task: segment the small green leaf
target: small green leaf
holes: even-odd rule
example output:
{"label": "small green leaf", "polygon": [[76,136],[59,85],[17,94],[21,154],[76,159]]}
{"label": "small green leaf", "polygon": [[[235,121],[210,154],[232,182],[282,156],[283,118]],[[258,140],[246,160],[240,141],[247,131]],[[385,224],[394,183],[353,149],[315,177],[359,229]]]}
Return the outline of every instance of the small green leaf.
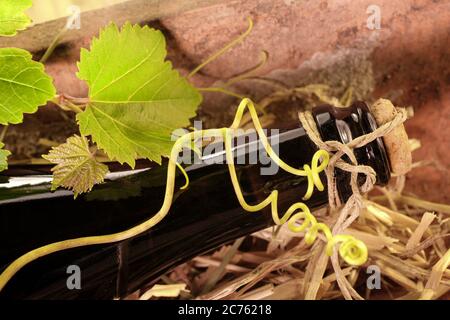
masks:
{"label": "small green leaf", "polygon": [[32,60],[31,54],[24,50],[13,48],[0,48],[0,124],[6,124],[10,123],[15,124],[22,122],[24,113],[33,113],[37,111],[38,106],[43,105],[49,100],[55,96],[56,91],[52,83],[52,79],[45,73],[44,66],[40,63]]}
{"label": "small green leaf", "polygon": [[90,103],[84,112],[76,115],[82,135],[91,135],[93,140],[107,153],[110,158],[134,167],[136,158],[144,157],[161,164],[161,157],[169,155],[173,143],[171,135],[174,130],[190,124],[190,118],[194,117],[201,98],[199,92],[174,70],[170,62],[165,61],[166,53],[164,36],[161,32],[147,27],[134,26],[127,24],[120,30],[113,23],[101,32],[99,38],[93,40],[90,51],[82,49],[78,77],[88,83]]}
{"label": "small green leaf", "polygon": [[0,36],[13,36],[17,34],[17,31],[25,29],[31,22],[31,19],[23,12],[27,9],[32,6],[32,0],[0,0]]}
{"label": "small green leaf", "polygon": [[78,194],[90,191],[95,184],[102,183],[108,171],[108,167],[97,161],[89,149],[89,145],[86,138],[75,135],[67,139],[66,143],[52,149],[48,154],[42,157],[57,165],[52,168],[53,176],[52,188],[53,190],[60,186],[74,190],[75,198]]}
{"label": "small green leaf", "polygon": [[4,145],[4,144],[0,142],[0,171],[2,171],[6,170],[8,166],[7,161],[7,157],[12,154],[11,153],[10,151],[3,149]]}

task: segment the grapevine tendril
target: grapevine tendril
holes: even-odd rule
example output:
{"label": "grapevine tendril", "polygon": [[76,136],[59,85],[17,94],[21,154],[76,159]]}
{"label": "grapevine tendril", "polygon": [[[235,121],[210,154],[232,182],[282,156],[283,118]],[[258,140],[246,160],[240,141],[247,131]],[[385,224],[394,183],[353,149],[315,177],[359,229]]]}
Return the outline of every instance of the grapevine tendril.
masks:
{"label": "grapevine tendril", "polygon": [[179,169],[182,173],[185,178],[185,182],[186,181],[184,186],[180,187],[181,191],[182,190],[186,189],[189,185],[189,177],[186,171],[181,165],[180,163],[176,162],[176,164]]}
{"label": "grapevine tendril", "polygon": [[216,59],[222,55],[230,49],[236,45],[241,42],[249,35],[253,28],[253,20],[249,17],[247,18],[248,22],[248,26],[247,30],[238,37],[216,52],[209,57],[188,74],[187,79],[191,78],[194,75],[204,67],[208,64]]}
{"label": "grapevine tendril", "polygon": [[[288,222],[288,228],[294,232],[305,232],[305,243],[312,244],[316,239],[320,231],[323,233],[327,241],[326,253],[331,255],[336,244],[340,243],[339,254],[346,262],[352,265],[362,265],[367,259],[367,247],[363,242],[349,235],[338,234],[333,236],[328,226],[318,222],[304,203],[300,202],[292,204],[280,219],[278,212],[278,190],[273,190],[269,196],[259,204],[251,205],[246,202],[242,193],[237,176],[232,149],[232,134],[239,126],[245,110],[248,109],[260,140],[270,158],[282,169],[294,175],[307,177],[308,187],[303,199],[306,200],[310,198],[315,187],[320,191],[325,190],[319,175],[326,167],[330,158],[326,151],[320,150],[314,154],[311,165],[304,165],[302,170],[291,167],[278,157],[271,147],[261,125],[253,102],[246,98],[241,101],[232,124],[229,128],[209,129],[187,133],[176,140],[172,149],[168,163],[165,195],[163,203],[159,211],[152,217],[140,224],[129,229],[113,234],[76,238],[52,243],[33,250],[23,255],[11,263],[0,275],[0,292],[16,273],[26,265],[39,258],[62,250],[90,245],[114,243],[134,237],[150,229],[162,220],[169,212],[173,199],[175,186],[176,168],[178,167],[186,179],[186,183],[182,188],[186,188],[189,184],[189,178],[187,173],[177,161],[179,154],[185,146],[191,146],[200,133],[203,138],[221,137],[224,141],[225,145],[226,158],[233,187],[238,200],[243,209],[250,212],[258,211],[270,205],[274,222],[278,225]],[[298,221],[302,219],[303,221],[299,226]]]}

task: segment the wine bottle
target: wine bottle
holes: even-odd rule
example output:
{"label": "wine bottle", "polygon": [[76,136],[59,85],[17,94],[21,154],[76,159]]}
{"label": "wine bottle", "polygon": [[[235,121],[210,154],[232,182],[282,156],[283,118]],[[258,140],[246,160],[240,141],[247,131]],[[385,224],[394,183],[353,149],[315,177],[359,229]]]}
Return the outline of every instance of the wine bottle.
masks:
{"label": "wine bottle", "polygon": [[[222,151],[218,151],[184,168],[190,179],[189,187],[183,191],[178,188],[186,183],[182,174],[176,177],[176,191],[169,214],[158,224],[146,232],[128,240],[117,243],[87,246],[53,253],[28,264],[15,275],[0,293],[2,299],[107,299],[122,297],[155,280],[174,267],[192,258],[238,238],[274,224],[269,210],[253,213],[244,212],[236,198]],[[79,237],[115,233],[141,223],[159,210],[164,198],[167,163],[153,168],[112,173],[103,184],[95,186],[91,192],[74,198],[72,192],[61,189],[51,192],[51,175],[33,174],[33,168],[29,167],[26,176],[11,176],[12,169],[3,174],[0,181],[0,270],[4,270],[10,263],[25,253],[38,247],[58,241]],[[274,174],[260,174],[272,164],[245,162],[236,166],[239,181],[247,203],[258,203],[268,196],[273,189],[279,190],[279,208],[281,213],[294,202],[299,202],[307,190],[308,179],[279,170]],[[347,108],[335,108],[327,104],[313,109],[313,116],[323,140],[336,140],[346,143],[356,137],[372,132],[377,126],[366,104],[357,102]],[[277,134],[272,133],[270,140],[273,147],[287,164],[299,168],[309,163],[317,149],[299,122],[286,124]],[[377,173],[377,184],[385,185],[390,177],[389,161],[382,139],[378,139],[354,151],[359,163],[371,166]],[[260,141],[244,142],[232,149],[236,158],[243,155],[247,159],[264,153]],[[336,169],[339,195],[344,202],[351,194],[348,173]],[[311,198],[305,202],[312,211],[327,205],[327,189],[321,192],[315,190]],[[67,283],[74,272],[79,272],[80,282],[74,287]],[[327,181],[323,171],[320,179]]]}

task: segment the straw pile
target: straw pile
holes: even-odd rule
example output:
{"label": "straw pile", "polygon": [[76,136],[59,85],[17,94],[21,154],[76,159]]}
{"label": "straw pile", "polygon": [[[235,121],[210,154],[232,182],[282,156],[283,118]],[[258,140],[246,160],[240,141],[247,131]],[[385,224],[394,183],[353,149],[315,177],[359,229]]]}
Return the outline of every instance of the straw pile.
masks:
{"label": "straw pile", "polygon": [[[284,226],[275,234],[273,228],[266,229],[253,234],[245,239],[238,239],[233,245],[227,245],[208,255],[197,257],[191,261],[178,267],[166,276],[162,277],[160,286],[135,293],[130,298],[170,297],[206,299],[341,299],[343,295],[337,283],[334,271],[320,241],[310,247],[305,244],[301,234],[293,233]],[[358,294],[365,299],[434,299],[445,298],[450,289],[450,250],[448,246],[450,223],[450,206],[426,201],[387,189],[381,189],[384,195],[369,196],[366,201],[367,206],[360,217],[346,232],[364,241],[369,249],[369,259],[365,265],[358,267],[347,266],[342,262],[343,273]],[[331,218],[323,211],[315,214],[328,224]],[[379,286],[376,278],[378,271],[380,275]]]}

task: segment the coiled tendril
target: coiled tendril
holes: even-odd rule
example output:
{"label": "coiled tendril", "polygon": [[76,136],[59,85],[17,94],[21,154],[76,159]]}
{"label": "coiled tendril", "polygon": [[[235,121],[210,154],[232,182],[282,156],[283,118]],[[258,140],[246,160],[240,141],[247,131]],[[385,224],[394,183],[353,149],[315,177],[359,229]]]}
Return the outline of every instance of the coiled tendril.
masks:
{"label": "coiled tendril", "polygon": [[[295,232],[305,232],[305,242],[312,245],[321,230],[327,241],[326,254],[331,255],[336,244],[340,243],[339,254],[346,262],[352,265],[361,265],[367,260],[367,248],[363,242],[349,235],[337,235],[333,236],[328,226],[317,221],[304,203],[299,202],[292,204],[280,219],[278,212],[278,190],[273,190],[267,198],[257,205],[249,205],[244,198],[237,177],[232,149],[232,132],[239,127],[244,112],[247,107],[258,135],[269,157],[284,170],[294,175],[307,177],[308,187],[303,199],[307,201],[311,196],[315,187],[320,191],[325,190],[319,175],[326,167],[330,158],[326,151],[320,150],[314,154],[311,166],[305,164],[302,170],[291,167],[278,157],[271,147],[258,119],[257,113],[254,105],[250,99],[244,98],[238,108],[232,125],[228,128],[202,130],[188,133],[177,139],[172,148],[168,164],[165,195],[163,203],[159,211],[152,217],[140,224],[131,228],[114,234],[76,238],[52,243],[33,250],[16,259],[0,274],[0,291],[19,270],[29,263],[41,257],[63,250],[90,245],[114,243],[134,237],[148,230],[161,221],[169,211],[173,200],[176,172],[176,167],[181,170],[186,180],[186,184],[182,188],[188,187],[189,181],[187,173],[177,161],[179,154],[185,146],[198,152],[191,144],[200,135],[204,137],[222,137],[225,143],[226,157],[234,190],[240,204],[246,211],[253,212],[261,210],[270,204],[274,222],[278,225],[288,222],[289,229]],[[299,226],[296,222],[303,218],[303,222]]]}
{"label": "coiled tendril", "polygon": [[[278,157],[271,147],[265,135],[257,116],[256,110],[251,100],[247,99],[243,99],[240,104],[234,121],[232,125],[229,129],[224,129],[226,157],[233,186],[239,202],[246,211],[253,212],[261,210],[270,204],[271,206],[272,217],[277,226],[288,222],[288,228],[294,232],[305,232],[305,242],[309,245],[315,241],[320,231],[323,233],[327,241],[327,246],[326,251],[328,255],[332,255],[334,246],[340,242],[339,252],[340,256],[349,264],[354,265],[360,265],[366,262],[368,254],[367,246],[361,241],[350,235],[341,234],[333,236],[329,227],[322,223],[318,223],[316,219],[311,213],[308,207],[304,203],[300,202],[295,203],[290,206],[280,219],[278,212],[278,190],[273,190],[269,196],[257,205],[251,205],[246,202],[244,198],[240,187],[235,168],[231,145],[232,138],[231,133],[232,129],[238,128],[241,118],[246,107],[248,107],[254,126],[267,153],[273,160],[277,164],[286,171],[299,176],[306,176],[308,181],[308,188],[302,200],[308,200],[311,196],[315,187],[320,191],[325,190],[319,175],[325,169],[329,161],[329,154],[324,150],[317,151],[313,156],[311,166],[307,164],[303,165],[303,170],[292,168]],[[303,222],[299,225],[296,222],[303,218]],[[319,159],[323,159],[320,164]]]}

